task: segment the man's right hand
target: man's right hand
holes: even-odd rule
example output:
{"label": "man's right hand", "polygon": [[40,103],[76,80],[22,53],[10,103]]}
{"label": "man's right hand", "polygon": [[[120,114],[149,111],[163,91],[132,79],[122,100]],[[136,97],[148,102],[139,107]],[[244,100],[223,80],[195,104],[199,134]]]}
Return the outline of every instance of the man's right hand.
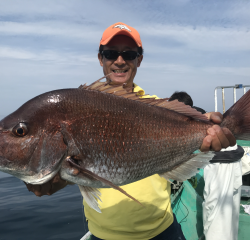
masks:
{"label": "man's right hand", "polygon": [[236,140],[234,136],[230,130],[226,128],[222,128],[218,125],[216,125],[221,123],[223,119],[223,115],[221,113],[217,112],[212,112],[204,114],[208,117],[209,121],[210,120],[215,124],[207,130],[207,134],[208,134],[203,140],[203,142],[200,148],[200,151],[204,152],[212,150],[215,151],[219,151],[223,148],[226,148],[230,146],[234,146],[236,144]]}
{"label": "man's right hand", "polygon": [[36,196],[40,197],[44,195],[51,195],[56,192],[65,187],[69,184],[72,184],[62,179],[61,178],[59,174],[60,173],[57,173],[54,178],[53,178],[49,181],[41,185],[35,185],[29,184],[24,182],[26,185],[29,191],[33,192]]}

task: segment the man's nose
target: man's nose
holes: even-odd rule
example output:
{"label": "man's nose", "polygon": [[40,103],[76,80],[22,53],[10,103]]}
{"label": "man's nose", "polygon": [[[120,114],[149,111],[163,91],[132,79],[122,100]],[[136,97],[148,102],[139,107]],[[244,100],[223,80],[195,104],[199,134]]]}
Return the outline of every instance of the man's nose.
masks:
{"label": "man's nose", "polygon": [[126,63],[122,57],[123,56],[119,55],[115,62],[117,64],[122,65],[120,64],[125,64]]}

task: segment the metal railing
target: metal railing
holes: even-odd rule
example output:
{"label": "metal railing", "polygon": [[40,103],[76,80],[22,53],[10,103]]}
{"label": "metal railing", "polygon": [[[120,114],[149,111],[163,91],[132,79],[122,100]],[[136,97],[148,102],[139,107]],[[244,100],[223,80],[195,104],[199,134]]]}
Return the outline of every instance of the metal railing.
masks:
{"label": "metal railing", "polygon": [[215,112],[219,111],[218,110],[217,105],[217,89],[221,88],[222,90],[222,101],[223,109],[223,113],[225,113],[225,94],[224,89],[227,88],[234,88],[234,104],[236,101],[236,89],[242,89],[243,87],[243,94],[247,93],[246,92],[246,87],[250,87],[250,85],[236,84],[234,85],[236,86],[217,86],[215,89]]}

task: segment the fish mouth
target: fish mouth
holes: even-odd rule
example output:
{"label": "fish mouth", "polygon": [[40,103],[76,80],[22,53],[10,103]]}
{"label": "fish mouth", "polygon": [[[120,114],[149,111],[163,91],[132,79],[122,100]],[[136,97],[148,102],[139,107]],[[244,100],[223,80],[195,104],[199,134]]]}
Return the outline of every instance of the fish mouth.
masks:
{"label": "fish mouth", "polygon": [[12,162],[9,160],[1,156],[0,157],[0,171],[10,174],[12,174],[13,170],[12,169],[12,165],[11,167]]}

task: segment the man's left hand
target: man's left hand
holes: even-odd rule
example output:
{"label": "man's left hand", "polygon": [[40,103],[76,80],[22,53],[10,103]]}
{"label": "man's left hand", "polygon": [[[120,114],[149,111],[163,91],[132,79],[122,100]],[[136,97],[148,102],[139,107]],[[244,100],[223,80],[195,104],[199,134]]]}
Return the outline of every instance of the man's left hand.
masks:
{"label": "man's left hand", "polygon": [[236,140],[235,138],[229,129],[225,128],[221,128],[218,124],[222,123],[223,116],[221,113],[217,112],[211,112],[204,114],[216,125],[214,125],[207,130],[207,134],[208,134],[204,139],[202,144],[200,148],[200,151],[204,152],[212,150],[215,151],[219,151],[223,148],[226,148],[230,146],[234,146],[236,144]]}

